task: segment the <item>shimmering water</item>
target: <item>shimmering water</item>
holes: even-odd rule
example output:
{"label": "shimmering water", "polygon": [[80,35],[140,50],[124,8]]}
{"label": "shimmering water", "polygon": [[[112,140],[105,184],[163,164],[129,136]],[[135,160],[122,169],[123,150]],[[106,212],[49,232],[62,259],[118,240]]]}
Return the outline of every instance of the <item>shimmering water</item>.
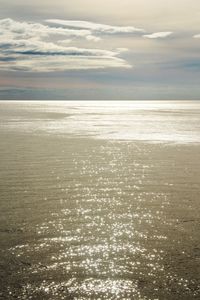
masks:
{"label": "shimmering water", "polygon": [[166,300],[187,300],[200,298],[200,156],[200,102],[133,102],[102,103],[88,102],[8,102],[0,102],[0,242],[1,246],[0,261],[0,299],[105,299]]}
{"label": "shimmering water", "polygon": [[52,134],[61,135],[67,137],[71,136],[92,137],[97,139],[116,140],[129,140],[159,142],[200,143],[200,101],[133,101],[135,102],[127,101],[116,102],[108,101],[85,101],[69,102],[50,101],[38,102],[30,101],[28,102],[0,102],[1,118],[1,127],[7,131],[14,131],[35,134]]}

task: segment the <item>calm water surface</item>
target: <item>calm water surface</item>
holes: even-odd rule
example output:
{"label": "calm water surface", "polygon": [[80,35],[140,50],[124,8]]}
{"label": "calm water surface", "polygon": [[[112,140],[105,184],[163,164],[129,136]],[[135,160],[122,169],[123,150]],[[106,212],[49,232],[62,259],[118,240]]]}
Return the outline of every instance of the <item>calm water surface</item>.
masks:
{"label": "calm water surface", "polygon": [[101,102],[0,102],[0,246],[0,299],[42,299],[90,299],[181,300],[200,299],[200,147],[200,102]]}

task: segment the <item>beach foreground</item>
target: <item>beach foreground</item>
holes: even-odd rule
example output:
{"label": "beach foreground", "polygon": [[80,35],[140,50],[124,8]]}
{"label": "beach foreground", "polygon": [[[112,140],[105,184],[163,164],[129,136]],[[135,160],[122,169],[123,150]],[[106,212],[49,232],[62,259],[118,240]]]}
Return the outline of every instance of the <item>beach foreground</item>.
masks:
{"label": "beach foreground", "polygon": [[0,261],[0,299],[136,299],[187,300],[200,298],[200,184],[200,148],[199,137],[200,105],[195,102],[186,105],[149,103],[145,109],[139,104],[132,107],[128,104],[122,104],[100,108],[94,105],[72,103],[68,104],[15,102],[5,103],[0,102],[1,125],[0,130],[0,242],[1,246]]}

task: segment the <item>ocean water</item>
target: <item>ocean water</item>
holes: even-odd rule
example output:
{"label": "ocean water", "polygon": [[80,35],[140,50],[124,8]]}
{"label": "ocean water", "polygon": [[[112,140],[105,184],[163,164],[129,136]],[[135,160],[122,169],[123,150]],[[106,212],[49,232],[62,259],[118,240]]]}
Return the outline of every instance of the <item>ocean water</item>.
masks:
{"label": "ocean water", "polygon": [[6,102],[0,101],[1,119],[1,128],[7,130],[35,134],[52,134],[61,135],[66,137],[73,136],[90,137],[98,139],[113,140],[132,140],[156,142],[159,141],[163,142],[194,143],[199,143],[200,129],[200,101],[115,101],[68,101],[64,102],[60,101],[40,101],[16,102],[14,101]]}
{"label": "ocean water", "polygon": [[6,102],[0,101],[0,247],[0,299],[39,299],[88,299],[181,300],[200,299],[200,130],[200,102],[196,101],[180,102],[151,101],[139,102],[45,102]]}

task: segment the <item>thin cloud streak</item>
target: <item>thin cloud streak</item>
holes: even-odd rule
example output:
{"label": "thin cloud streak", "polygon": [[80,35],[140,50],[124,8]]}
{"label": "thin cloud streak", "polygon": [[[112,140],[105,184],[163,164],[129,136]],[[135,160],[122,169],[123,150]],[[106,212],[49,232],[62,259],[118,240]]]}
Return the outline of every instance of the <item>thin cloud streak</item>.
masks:
{"label": "thin cloud streak", "polygon": [[0,37],[3,38],[3,37],[7,38],[7,37],[27,39],[33,38],[38,39],[42,38],[46,38],[52,35],[65,36],[71,38],[86,38],[91,35],[91,31],[89,30],[84,30],[68,29],[60,27],[54,27],[41,24],[42,23],[22,22],[16,21],[9,18],[5,19],[0,20],[0,27],[1,33]]}
{"label": "thin cloud streak", "polygon": [[94,57],[81,57],[67,56],[69,57],[52,55],[53,56],[36,56],[28,55],[30,56],[22,57],[18,56],[15,60],[11,61],[7,61],[6,64],[1,65],[1,70],[8,71],[34,72],[61,72],[69,70],[81,70],[94,69],[117,68],[132,68],[125,61],[119,58],[115,57],[98,56]]}
{"label": "thin cloud streak", "polygon": [[152,39],[156,39],[165,38],[170,36],[174,33],[172,32],[157,32],[155,33],[143,35],[144,38]]}
{"label": "thin cloud streak", "polygon": [[46,20],[47,23],[55,24],[67,27],[74,28],[92,30],[90,31],[97,33],[114,34],[118,34],[125,33],[123,34],[130,33],[141,33],[145,32],[145,30],[140,28],[138,28],[131,26],[113,26],[102,24],[91,22],[82,21],[70,20],[48,19],[50,20]]}

